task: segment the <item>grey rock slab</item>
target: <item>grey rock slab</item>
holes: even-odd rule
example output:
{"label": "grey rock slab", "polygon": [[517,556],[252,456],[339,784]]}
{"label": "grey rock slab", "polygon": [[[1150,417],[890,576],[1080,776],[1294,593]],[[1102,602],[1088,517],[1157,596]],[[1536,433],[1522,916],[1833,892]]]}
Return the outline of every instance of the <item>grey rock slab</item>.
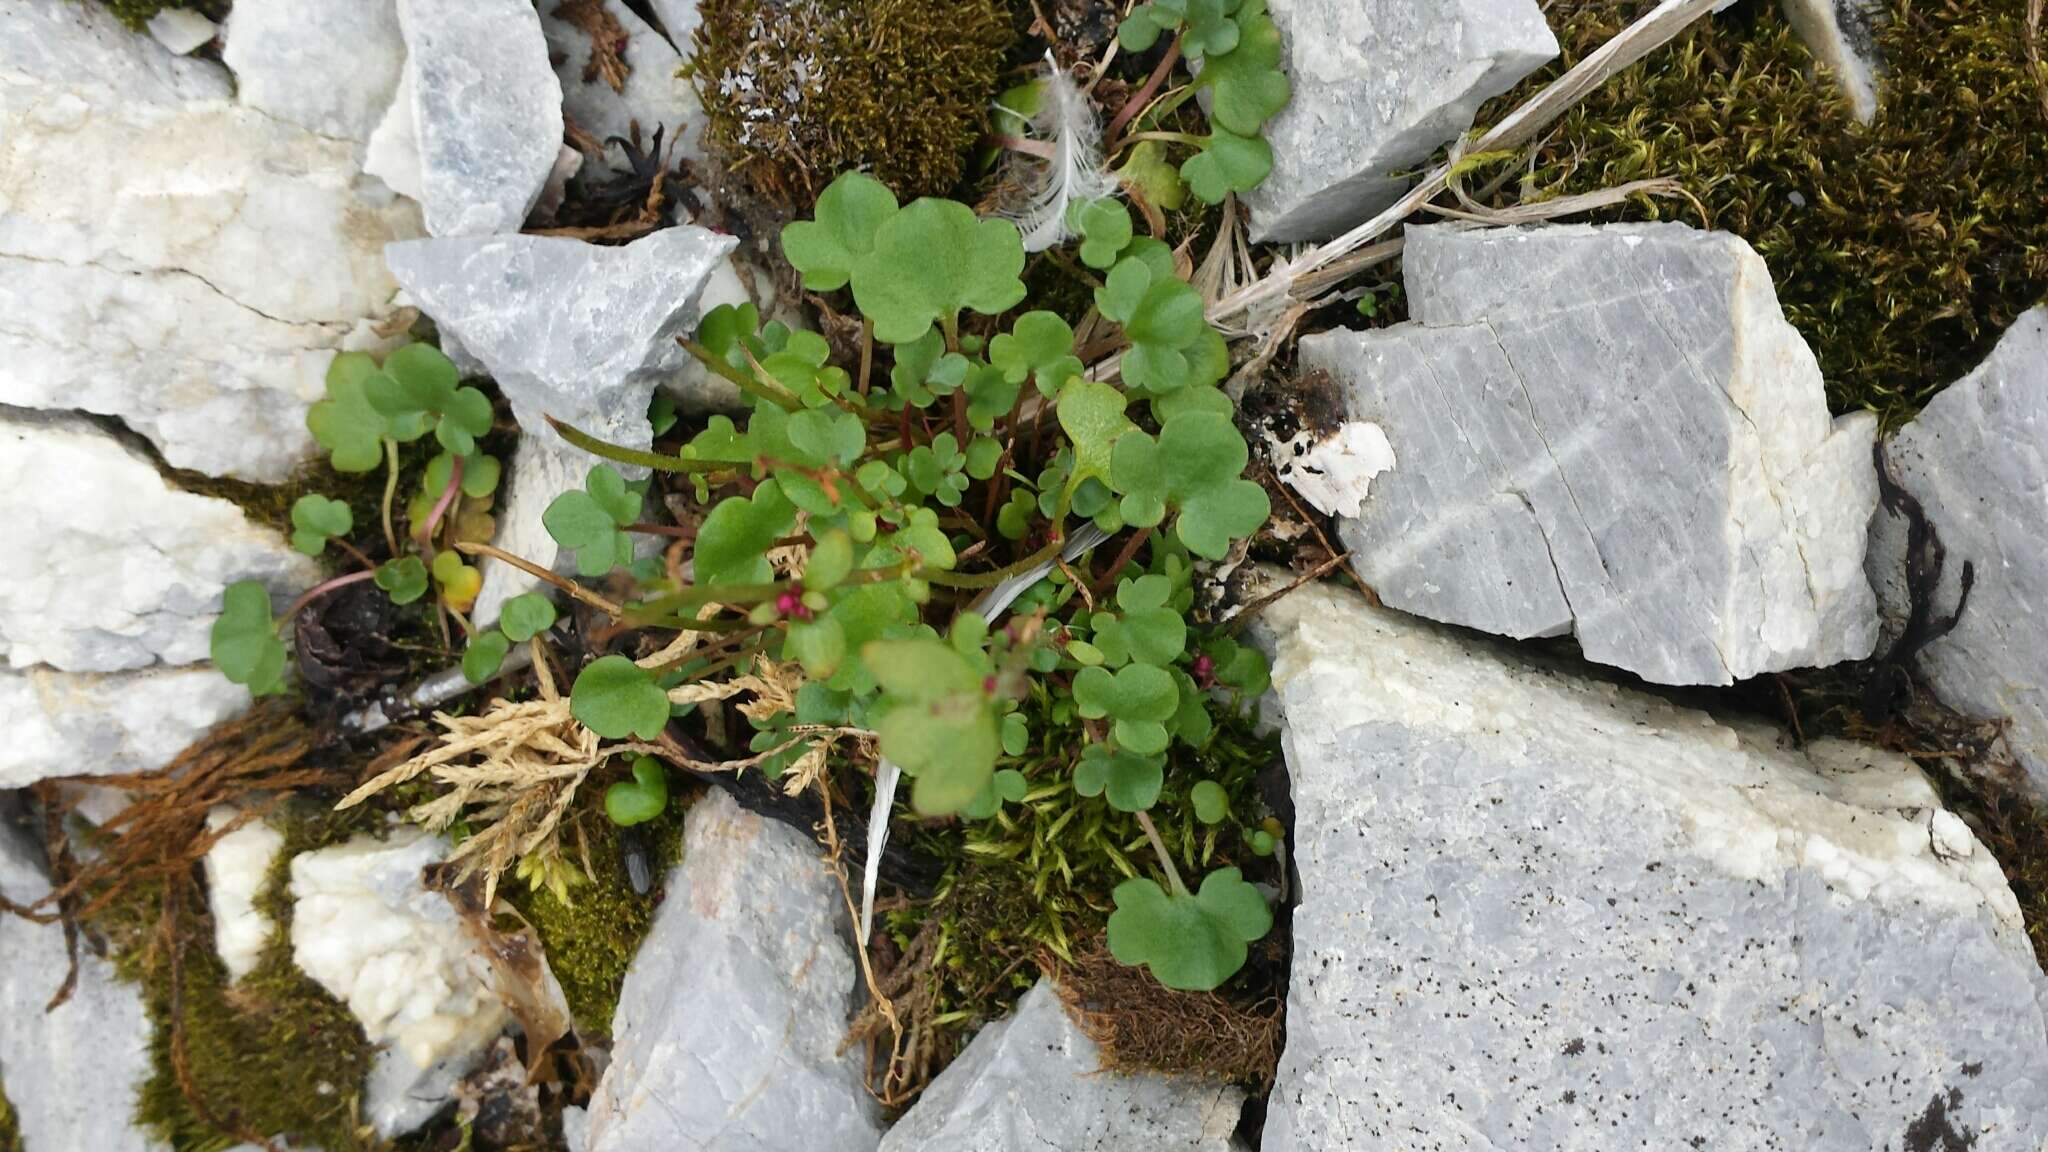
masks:
{"label": "grey rock slab", "polygon": [[[545,507],[558,493],[580,485],[596,458],[567,444],[544,420],[550,415],[603,440],[645,450],[653,440],[646,414],[655,386],[677,377],[690,357],[675,341],[693,330],[704,285],[737,242],[693,225],[660,230],[622,247],[603,247],[565,238],[526,236],[438,238],[395,244],[386,253],[391,269],[413,300],[490,373],[511,404],[524,433],[507,481],[508,495],[499,518],[502,548],[544,564],[561,560],[540,519]],[[478,613],[487,621],[506,598],[528,589],[532,578],[496,563],[487,564]]]}
{"label": "grey rock slab", "polygon": [[1883,63],[1877,40],[1889,18],[1888,6],[1879,0],[1780,0],[1788,21],[1820,65],[1826,67],[1849,100],[1857,120],[1869,124],[1878,110]]}
{"label": "grey rock slab", "polygon": [[1263,129],[1274,155],[1272,173],[1254,190],[1241,196],[1250,209],[1252,239],[1275,241],[1332,237],[1393,203],[1409,186],[1402,172],[1416,167],[1442,145],[1470,129],[1479,107],[1558,55],[1559,47],[1536,0],[1271,0],[1269,10],[1284,41],[1281,65],[1292,85],[1292,99]]}
{"label": "grey rock slab", "polygon": [[1497,1149],[1742,1148],[1837,1152],[1938,1148],[2036,1152],[2048,1143],[2048,989],[1998,865],[1906,759],[1838,741],[1792,750],[1772,728],[1726,723],[1647,695],[1523,663],[1503,644],[1369,607],[1356,594],[1313,584],[1268,607],[1254,626],[1275,655],[1273,676],[1296,815],[1293,855],[1300,877],[1285,1046],[1264,1132],[1264,1152],[1322,1152],[1338,1148]]}
{"label": "grey rock slab", "polygon": [[[0,1078],[21,1134],[24,1152],[163,1152],[169,1146],[150,1136],[133,1121],[139,1089],[150,1075],[150,1026],[138,988],[117,979],[109,962],[81,946],[77,984],[68,1000],[53,1011],[44,1010],[65,979],[68,963],[63,929],[0,913]],[[0,819],[0,895],[23,905],[41,898],[51,887],[39,853],[20,833]]]}
{"label": "grey rock slab", "polygon": [[665,1152],[684,1148],[706,1152],[874,1152],[881,1137],[876,1109],[863,1084],[863,1061],[858,1051],[839,1051],[853,1011],[857,975],[842,895],[816,845],[789,827],[741,810],[723,790],[711,790],[686,816],[683,862],[669,876],[666,899],[624,982],[617,1012],[612,1061],[590,1101],[583,1152]]}
{"label": "grey rock slab", "polygon": [[[370,326],[385,317],[396,286],[380,259],[385,242],[419,234],[418,210],[363,182],[351,142],[317,135],[233,101],[229,74],[216,63],[176,56],[148,36],[129,32],[103,6],[56,0],[0,0],[0,138],[7,146],[0,172],[0,404],[114,415],[153,441],[172,465],[254,480],[281,481],[314,447],[303,421],[335,350],[379,345]],[[120,157],[120,163],[82,163],[80,157]]]}
{"label": "grey rock slab", "polygon": [[1097,1046],[1073,1023],[1052,984],[1043,981],[1026,994],[1009,1018],[986,1026],[925,1091],[882,1141],[881,1152],[1022,1152],[1142,1149],[1146,1152],[1230,1152],[1244,1096],[1241,1089],[1197,1078],[1122,1074],[1103,1070]]}
{"label": "grey rock slab", "polygon": [[529,0],[407,0],[399,11],[412,79],[413,114],[419,149],[421,196],[428,233],[438,237],[473,236],[518,232],[545,184],[562,140],[562,92],[551,66],[538,14]]}
{"label": "grey rock slab", "polygon": [[254,524],[233,503],[172,488],[149,459],[83,419],[0,408],[0,519],[23,545],[0,592],[0,657],[12,669],[41,665],[65,671],[106,672],[204,661],[225,586],[241,579],[259,580],[277,597],[295,595],[320,579],[319,568],[274,530]]}
{"label": "grey rock slab", "polygon": [[163,767],[210,727],[244,713],[252,700],[246,688],[231,683],[209,665],[102,674],[63,673],[40,667],[23,671],[0,670],[0,715],[8,719],[7,739],[0,742],[0,789],[22,787],[55,776],[102,775],[150,771]]}
{"label": "grey rock slab", "polygon": [[[621,58],[629,69],[621,90],[615,91],[605,79],[586,72],[591,53],[591,37],[582,27],[555,14],[571,0],[541,0],[542,22],[562,90],[564,115],[601,145],[609,138],[631,139],[631,126],[637,121],[643,145],[650,145],[657,127],[664,130],[664,141],[677,141],[679,157],[702,159],[697,137],[703,109],[691,82],[680,73],[684,58],[670,42],[619,0],[604,0],[604,7],[626,36]],[[627,167],[624,151],[609,145],[602,154],[589,157],[619,170]]]}
{"label": "grey rock slab", "polygon": [[[1947,616],[1959,602],[1961,568],[1971,563],[1975,582],[1954,630],[1920,650],[1917,667],[1938,698],[1951,707],[1983,718],[2011,720],[2006,736],[2038,795],[2048,797],[2048,632],[2048,306],[2022,314],[1979,367],[1944,389],[1886,443],[1887,459],[1900,486],[1918,500],[1946,552],[1943,583],[1932,606],[1936,615]],[[1910,608],[1903,579],[1907,525],[1882,509],[1872,521],[1870,573],[1895,632]]]}
{"label": "grey rock slab", "polygon": [[389,109],[407,57],[394,0],[241,0],[230,12],[222,58],[235,75],[239,102],[315,133],[365,142]]}
{"label": "grey rock slab", "polygon": [[1586,657],[1667,684],[1723,684],[1760,673],[1866,657],[1876,640],[1875,600],[1863,572],[1864,530],[1877,499],[1869,414],[1830,418],[1817,362],[1781,313],[1764,262],[1739,238],[1671,223],[1483,230],[1410,227],[1404,264],[1412,321],[1377,331],[1320,333],[1300,341],[1301,362],[1338,380],[1350,418],[1379,424],[1399,462],[1340,529],[1364,577],[1393,608],[1517,638],[1574,633]]}

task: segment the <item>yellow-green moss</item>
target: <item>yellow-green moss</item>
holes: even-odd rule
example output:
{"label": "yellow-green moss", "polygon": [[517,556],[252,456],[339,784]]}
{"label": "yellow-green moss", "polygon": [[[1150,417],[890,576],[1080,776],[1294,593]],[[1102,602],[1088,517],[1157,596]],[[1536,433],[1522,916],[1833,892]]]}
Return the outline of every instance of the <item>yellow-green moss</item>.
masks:
{"label": "yellow-green moss", "polygon": [[5,1093],[4,1083],[0,1083],[0,1152],[23,1152],[22,1140],[13,1110]]}
{"label": "yellow-green moss", "polygon": [[1005,51],[1013,38],[1009,8],[996,0],[704,0],[693,77],[706,109],[705,138],[735,173],[761,195],[785,208],[808,204],[840,171],[867,170],[904,197],[945,194],[959,182],[968,151],[987,126]]}
{"label": "yellow-green moss", "polygon": [[225,20],[230,7],[230,0],[96,0],[132,28],[140,29],[162,9],[190,9],[217,21]]}
{"label": "yellow-green moss", "polygon": [[[2023,50],[2026,0],[1894,0],[1881,45],[1888,69],[1877,120],[1859,127],[1830,78],[1812,75],[1813,61],[1771,3],[1752,2],[1710,19],[1612,81],[1564,118],[1537,160],[1523,199],[1582,192],[1653,176],[1676,176],[1706,207],[1706,224],[1742,235],[1766,258],[1788,317],[1815,348],[1836,411],[1870,408],[1896,423],[1974,362],[2014,318],[2048,294],[2048,120]],[[1559,68],[1580,59],[1651,5],[1649,0],[1557,0],[1547,11],[1564,49]],[[1642,199],[1603,218],[1672,218],[1701,223],[1690,203]],[[1481,113],[1488,124],[1556,73],[1553,67]]]}
{"label": "yellow-green moss", "polygon": [[609,1034],[626,971],[653,923],[661,879],[681,857],[683,816],[688,804],[679,795],[660,818],[639,827],[657,887],[644,897],[632,891],[620,842],[620,830],[593,805],[579,812],[575,826],[563,834],[568,858],[579,863],[586,848],[594,878],[571,889],[571,903],[566,905],[545,889],[535,890],[508,878],[500,892],[533,926],[579,1030],[592,1034]]}

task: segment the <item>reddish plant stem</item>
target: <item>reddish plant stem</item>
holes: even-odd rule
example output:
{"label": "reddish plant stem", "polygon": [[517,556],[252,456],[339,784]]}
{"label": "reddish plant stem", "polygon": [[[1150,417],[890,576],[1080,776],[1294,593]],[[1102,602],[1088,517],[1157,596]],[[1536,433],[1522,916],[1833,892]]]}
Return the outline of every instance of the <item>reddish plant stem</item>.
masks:
{"label": "reddish plant stem", "polygon": [[447,484],[433,506],[425,521],[415,532],[415,540],[424,556],[430,561],[434,554],[432,540],[440,521],[459,493],[465,461],[461,455],[453,455]]}
{"label": "reddish plant stem", "polygon": [[1181,38],[1177,35],[1168,50],[1142,87],[1128,100],[1103,135],[1114,142],[1105,152],[1105,156],[1113,155],[1122,144],[1121,133],[1150,102],[1181,55]]}
{"label": "reddish plant stem", "polygon": [[641,522],[628,525],[624,530],[630,533],[657,535],[684,539],[694,539],[695,529],[678,526]]}
{"label": "reddish plant stem", "polygon": [[1110,566],[1095,582],[1095,596],[1105,598],[1114,587],[1117,576],[1134,558],[1138,550],[1149,538],[1154,531],[1154,527],[1148,526],[1135,533]]}
{"label": "reddish plant stem", "polygon": [[373,568],[336,577],[323,582],[310,589],[297,598],[277,620],[281,624],[290,619],[318,597],[346,586],[375,578],[375,569]]}

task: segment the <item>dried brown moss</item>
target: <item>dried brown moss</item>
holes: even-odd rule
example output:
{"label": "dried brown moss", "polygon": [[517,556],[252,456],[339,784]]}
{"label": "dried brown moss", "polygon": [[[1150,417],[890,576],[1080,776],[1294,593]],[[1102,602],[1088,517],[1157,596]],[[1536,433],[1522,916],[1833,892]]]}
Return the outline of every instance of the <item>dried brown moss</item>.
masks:
{"label": "dried brown moss", "polygon": [[943,194],[960,182],[969,149],[986,130],[1005,51],[1014,37],[1008,7],[997,0],[704,0],[693,77],[706,109],[705,139],[738,177],[757,194],[786,209],[808,204],[837,174],[850,169],[867,170],[904,198]]}
{"label": "dried brown moss", "polygon": [[1271,1086],[1283,1041],[1282,1002],[1276,994],[1250,1000],[1225,993],[1176,991],[1160,985],[1146,969],[1123,966],[1104,947],[1082,953],[1056,969],[1057,990],[1084,1032],[1100,1046],[1106,1067],[1123,1071],[1147,1071],[1210,1076],[1263,1091]]}
{"label": "dried brown moss", "polygon": [[[1876,122],[1859,127],[1829,77],[1813,75],[1813,61],[1771,3],[1748,2],[1702,23],[1609,83],[1561,121],[1522,187],[1523,199],[1577,193],[1653,176],[1675,176],[1705,205],[1708,225],[1741,234],[1768,260],[1786,315],[1815,348],[1837,412],[1869,407],[1896,423],[1976,361],[2012,320],[2048,293],[2048,115],[2026,57],[2025,0],[1894,0],[1881,44],[1889,69]],[[1548,14],[1564,49],[1559,68],[1576,62],[1650,6],[1647,0],[1556,0]],[[1644,198],[1600,218],[1700,220],[1690,203]],[[1481,113],[1488,124],[1555,73],[1554,67]]]}

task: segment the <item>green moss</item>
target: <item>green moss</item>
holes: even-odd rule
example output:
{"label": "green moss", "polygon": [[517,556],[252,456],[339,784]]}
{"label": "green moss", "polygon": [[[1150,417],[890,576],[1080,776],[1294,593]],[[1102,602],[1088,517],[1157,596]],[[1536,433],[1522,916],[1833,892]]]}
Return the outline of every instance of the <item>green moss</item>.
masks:
{"label": "green moss", "polygon": [[866,169],[905,198],[946,193],[959,183],[970,148],[987,127],[1005,51],[1014,36],[1007,6],[997,0],[704,0],[693,75],[706,110],[705,138],[754,191],[785,209],[810,203],[825,184],[845,169]]}
{"label": "green moss", "polygon": [[4,1084],[0,1084],[0,1152],[23,1152],[22,1139],[14,1112],[5,1093]]}
{"label": "green moss", "polygon": [[162,9],[189,9],[200,13],[218,22],[225,19],[230,8],[230,0],[96,0],[131,27],[139,30]]}
{"label": "green moss", "polygon": [[[1706,224],[1744,236],[1766,258],[1788,317],[1814,347],[1837,412],[1866,407],[1897,423],[1974,362],[2014,318],[2048,293],[2048,118],[2022,50],[2027,0],[1895,0],[1881,46],[1889,68],[1877,121],[1861,128],[1829,77],[1812,75],[1813,61],[1772,4],[1752,3],[1700,24],[1607,85],[1560,121],[1524,186],[1523,199],[1583,192],[1652,176],[1675,176],[1703,204]],[[1649,6],[1647,0],[1557,0],[1548,13],[1564,50],[1558,68],[1582,58]],[[1641,199],[1602,218],[1703,220],[1685,201]],[[1480,113],[1488,124],[1556,73],[1553,67]]]}
{"label": "green moss", "polygon": [[[508,877],[500,892],[534,928],[580,1031],[608,1035],[626,971],[653,922],[660,889],[643,896],[634,892],[624,862],[619,830],[594,804],[585,806],[563,838],[567,858],[580,864],[586,851],[594,877],[571,890],[571,903],[566,905],[546,889],[530,889]],[[681,858],[683,816],[688,806],[679,796],[662,816],[639,828],[657,882]],[[592,787],[592,798],[602,794]]]}

